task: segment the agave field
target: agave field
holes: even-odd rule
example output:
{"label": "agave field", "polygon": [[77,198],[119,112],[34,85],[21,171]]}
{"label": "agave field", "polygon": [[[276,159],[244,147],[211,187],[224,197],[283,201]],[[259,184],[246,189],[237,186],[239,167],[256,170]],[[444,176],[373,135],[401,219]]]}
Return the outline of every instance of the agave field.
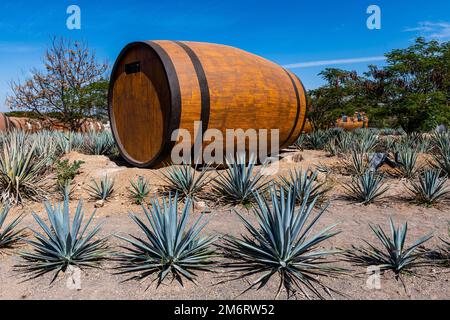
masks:
{"label": "agave field", "polygon": [[19,131],[0,134],[0,299],[295,299],[421,299],[449,297],[450,235],[450,133],[429,133],[408,135],[396,130],[361,129],[351,132],[332,129],[302,135],[294,146],[282,151],[280,162],[269,164],[256,164],[252,156],[244,162],[244,155],[226,159],[226,166],[218,168],[212,165],[173,165],[158,169],[134,169],[123,162],[110,132],[70,133],[44,131],[28,134]]}

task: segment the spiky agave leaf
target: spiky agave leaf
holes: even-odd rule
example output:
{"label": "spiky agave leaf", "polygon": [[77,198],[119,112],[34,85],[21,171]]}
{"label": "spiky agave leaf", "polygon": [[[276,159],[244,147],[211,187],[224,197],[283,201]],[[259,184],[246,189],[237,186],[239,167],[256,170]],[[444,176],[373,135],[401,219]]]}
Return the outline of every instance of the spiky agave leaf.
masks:
{"label": "spiky agave leaf", "polygon": [[446,175],[450,175],[450,134],[435,134],[432,138],[436,151],[433,155],[433,161],[431,164],[435,169],[439,169],[443,171]]}
{"label": "spiky agave leaf", "polygon": [[70,179],[66,179],[68,180],[58,182],[57,180],[56,187],[57,194],[58,192],[62,199],[68,198],[69,200],[73,198],[74,192],[74,187],[72,184],[72,180]]}
{"label": "spiky agave leaf", "polygon": [[130,180],[131,188],[129,188],[130,196],[134,201],[137,204],[142,204],[143,200],[147,197],[150,192],[149,181],[144,179],[144,177],[140,176],[139,175],[136,182]]}
{"label": "spiky agave leaf", "polygon": [[162,172],[162,179],[165,185],[164,186],[165,193],[178,193],[179,198],[190,198],[195,199],[203,190],[207,183],[209,183],[212,179],[208,177],[207,172],[210,166],[204,166],[198,171],[198,165],[192,166],[184,161],[180,166],[170,166],[167,170]]}
{"label": "spiky agave leaf", "polygon": [[111,132],[109,131],[98,132],[94,131],[89,131],[85,136],[83,147],[83,149],[87,154],[100,155],[111,155],[117,152],[117,147],[114,139]]}
{"label": "spiky agave leaf", "polygon": [[373,131],[369,129],[358,129],[360,130],[356,130],[354,134],[355,140],[354,148],[359,152],[357,153],[368,153],[373,151],[377,145],[378,143],[378,134]]}
{"label": "spiky agave leaf", "polygon": [[397,140],[397,142],[395,146],[396,149],[414,149],[418,151],[416,152],[424,153],[428,151],[430,142],[421,133],[415,132],[406,135]]}
{"label": "spiky agave leaf", "polygon": [[447,186],[447,177],[441,177],[441,170],[437,170],[427,170],[420,176],[418,181],[411,181],[406,186],[417,202],[427,205],[432,205],[440,201],[444,200],[447,195],[450,194],[450,190]]}
{"label": "spiky agave leaf", "polygon": [[246,206],[250,204],[254,201],[254,192],[263,193],[267,188],[268,182],[262,174],[261,170],[255,173],[254,172],[256,159],[253,154],[250,155],[248,165],[246,162],[246,158],[245,154],[241,153],[235,158],[230,156],[226,158],[226,161],[228,168],[224,173],[220,173],[212,187],[214,192],[216,193],[221,201],[226,202],[232,205],[242,205]]}
{"label": "spiky agave leaf", "polygon": [[145,237],[141,238],[131,235],[127,237],[117,236],[129,245],[121,247],[126,251],[118,254],[116,259],[120,263],[117,267],[118,274],[135,274],[126,280],[137,279],[144,279],[154,275],[158,286],[170,275],[183,286],[183,278],[196,283],[197,271],[210,271],[214,263],[215,252],[210,248],[216,239],[215,237],[203,237],[199,235],[207,223],[202,215],[188,228],[189,212],[191,208],[191,199],[187,198],[180,216],[178,216],[178,196],[169,195],[168,199],[162,198],[162,207],[156,199],[152,199],[150,208],[142,207],[146,219],[144,220],[134,214],[130,214],[132,219],[144,233]]}
{"label": "spiky agave leaf", "polygon": [[390,136],[386,136],[382,141],[381,139],[381,144],[382,144],[385,151],[386,152],[390,152],[394,151],[396,143],[395,139],[394,138]]}
{"label": "spiky agave leaf", "polygon": [[450,133],[434,133],[431,137],[431,142],[434,147],[438,149],[442,150],[450,148]]}
{"label": "spiky agave leaf", "polygon": [[450,242],[445,240],[441,238],[442,244],[439,248],[439,265],[444,266],[448,268],[450,265]]}
{"label": "spiky agave leaf", "polygon": [[367,153],[363,153],[356,150],[357,149],[352,149],[350,153],[351,155],[350,159],[343,159],[341,163],[345,166],[347,172],[349,172],[353,175],[358,175],[358,176],[362,175],[368,170],[369,166],[369,161]]}
{"label": "spiky agave leaf", "polygon": [[95,210],[83,226],[84,213],[82,207],[82,200],[79,201],[72,222],[70,219],[69,200],[66,198],[63,203],[59,203],[54,206],[50,203],[46,202],[45,207],[49,223],[48,225],[35,212],[31,213],[42,231],[40,231],[30,228],[36,239],[31,240],[25,239],[25,241],[32,247],[32,251],[22,251],[18,253],[23,260],[22,264],[16,265],[16,270],[23,272],[28,279],[34,279],[50,272],[55,272],[52,283],[61,271],[64,272],[69,265],[75,266],[82,269],[90,267],[97,268],[101,266],[101,262],[106,259],[108,254],[107,237],[98,237],[100,229],[100,224],[87,231],[94,217]]}
{"label": "spiky agave leaf", "polygon": [[[259,289],[265,286],[273,276],[278,276],[279,284],[276,295],[277,297],[284,286],[289,298],[298,288],[306,297],[311,298],[311,294],[316,297],[321,298],[336,292],[322,281],[321,277],[338,277],[344,270],[334,266],[329,258],[341,251],[320,249],[324,242],[340,233],[332,230],[335,224],[325,228],[314,235],[310,235],[311,230],[325,211],[326,207],[322,208],[314,218],[312,213],[317,198],[310,202],[305,199],[300,208],[296,210],[295,203],[296,193],[292,188],[286,192],[281,187],[281,190],[271,189],[270,196],[270,202],[257,195],[257,206],[253,209],[257,219],[257,226],[253,225],[243,216],[236,212],[247,230],[248,235],[243,235],[239,238],[227,235],[220,247],[225,255],[233,261],[224,263],[224,267],[230,268],[233,276],[232,280],[258,276],[242,294],[253,288]],[[306,193],[305,198],[309,197],[311,193]]]}
{"label": "spiky agave leaf", "polygon": [[426,258],[430,251],[422,247],[423,244],[432,238],[432,234],[427,235],[417,240],[411,246],[406,247],[407,230],[408,230],[407,222],[400,228],[396,228],[391,217],[389,220],[391,233],[390,237],[386,234],[380,225],[369,225],[371,229],[381,243],[381,247],[376,246],[371,242],[364,240],[367,247],[359,247],[353,246],[352,249],[345,253],[346,259],[356,265],[363,266],[377,266],[382,271],[390,270],[394,273],[397,280],[401,274],[405,272],[413,273],[415,268],[425,266],[430,264]]}
{"label": "spiky agave leaf", "polygon": [[353,135],[351,133],[343,131],[339,136],[337,142],[338,147],[341,153],[347,154],[348,153],[352,150],[354,143],[353,139]]}
{"label": "spiky agave leaf", "polygon": [[331,139],[330,139],[324,147],[324,150],[329,153],[330,156],[335,156],[339,154],[340,152],[340,150],[338,146],[337,138],[335,137]]}
{"label": "spiky agave leaf", "polygon": [[327,134],[328,134],[329,138],[336,138],[340,137],[347,132],[344,131],[344,129],[337,127],[333,127],[335,128],[330,128],[326,130]]}
{"label": "spiky agave leaf", "polygon": [[330,191],[325,186],[325,182],[319,182],[317,178],[318,176],[317,171],[313,171],[307,170],[303,172],[301,169],[295,169],[290,171],[289,172],[289,177],[280,177],[282,186],[286,191],[290,189],[294,189],[296,196],[296,202],[301,204],[304,200],[306,194],[309,194],[308,201],[310,202],[317,198],[320,202],[324,199],[326,192]]}
{"label": "spiky agave leaf", "polygon": [[445,240],[441,238],[439,238],[441,242],[441,243],[436,249],[428,251],[427,258],[430,262],[432,264],[438,267],[446,268],[450,268],[450,242]]}
{"label": "spiky agave leaf", "polygon": [[22,221],[24,215],[23,213],[14,219],[8,224],[4,226],[7,217],[9,213],[10,207],[6,206],[1,209],[0,215],[0,249],[4,248],[8,248],[12,246],[19,241],[24,230],[24,228],[17,229],[18,224]]}
{"label": "spiky agave leaf", "polygon": [[441,246],[443,252],[445,252],[445,256],[446,254],[448,260],[450,260],[450,242],[445,240],[441,238],[441,240],[443,244],[442,248]]}
{"label": "spiky agave leaf", "polygon": [[312,149],[316,150],[320,150],[324,148],[327,143],[329,139],[329,136],[327,132],[322,130],[316,130],[308,134],[306,134],[304,143],[306,147]]}
{"label": "spiky agave leaf", "polygon": [[400,165],[397,169],[399,175],[405,178],[409,179],[414,177],[419,169],[417,166],[417,161],[419,153],[417,149],[409,147],[399,147],[397,150],[397,161]]}
{"label": "spiky agave leaf", "polygon": [[43,130],[32,134],[29,137],[30,139],[36,146],[34,150],[36,157],[40,158],[44,158],[47,162],[48,166],[52,165],[55,160],[61,155],[59,152],[58,145],[54,133],[51,131]]}
{"label": "spiky agave leaf", "polygon": [[381,129],[380,129],[379,133],[381,134],[379,135],[385,136],[389,136],[394,135],[395,131],[394,129],[390,128],[383,128]]}
{"label": "spiky agave leaf", "polygon": [[27,143],[28,135],[21,132],[10,132],[3,141],[3,150],[0,151],[0,184],[2,201],[11,204],[18,204],[22,202],[25,197],[34,201],[38,201],[44,199],[46,195],[46,191],[42,187],[44,174],[48,168],[49,161],[45,156],[37,157],[35,153],[36,143],[31,144]]}
{"label": "spiky agave leaf", "polygon": [[91,183],[88,187],[88,191],[91,197],[92,198],[96,200],[106,200],[113,194],[115,181],[113,178],[109,179],[107,175],[105,175],[100,181],[100,183],[98,183],[93,178],[91,182]]}
{"label": "spiky agave leaf", "polygon": [[295,148],[299,150],[303,150],[305,144],[305,140],[306,138],[305,134],[301,134],[297,139],[293,146]]}
{"label": "spiky agave leaf", "polygon": [[347,183],[343,185],[344,190],[348,199],[353,200],[366,205],[373,202],[378,198],[382,196],[389,188],[383,184],[383,176],[370,171],[366,171],[363,175],[359,176],[353,177],[351,183]]}

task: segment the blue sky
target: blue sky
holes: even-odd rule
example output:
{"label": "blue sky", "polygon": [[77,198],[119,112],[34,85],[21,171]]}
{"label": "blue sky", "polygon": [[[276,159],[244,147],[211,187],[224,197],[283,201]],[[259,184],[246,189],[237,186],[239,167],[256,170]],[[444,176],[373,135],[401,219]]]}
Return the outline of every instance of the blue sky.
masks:
{"label": "blue sky", "polygon": [[[0,4],[0,110],[5,111],[4,101],[11,79],[25,78],[31,68],[40,66],[43,53],[52,35],[86,40],[101,60],[106,59],[112,64],[123,46],[132,41],[150,39],[169,39],[213,42],[235,46],[262,56],[282,65],[291,65],[291,70],[299,75],[308,89],[321,85],[322,81],[317,74],[324,68],[330,66],[361,71],[367,70],[367,64],[384,64],[380,57],[391,49],[409,46],[415,37],[420,35],[445,41],[450,39],[450,0],[390,0],[357,0],[335,1],[330,0],[260,1],[247,0],[201,1],[161,1],[123,0],[119,1],[79,0],[38,1],[2,0]],[[66,28],[67,6],[77,4],[81,9],[81,30],[70,30]],[[374,4],[381,8],[381,30],[370,30],[366,27],[367,7]]]}

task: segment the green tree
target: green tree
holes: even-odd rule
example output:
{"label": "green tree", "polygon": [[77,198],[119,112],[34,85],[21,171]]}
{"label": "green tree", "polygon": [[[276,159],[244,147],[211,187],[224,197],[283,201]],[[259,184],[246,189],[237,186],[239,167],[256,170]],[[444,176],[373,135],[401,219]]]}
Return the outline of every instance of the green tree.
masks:
{"label": "green tree", "polygon": [[417,38],[415,44],[405,49],[396,49],[386,54],[387,62],[385,69],[389,76],[389,82],[386,88],[387,92],[386,103],[390,110],[392,115],[396,117],[399,125],[407,132],[411,132],[419,130],[429,130],[442,123],[448,125],[450,124],[450,42],[439,43],[438,41],[427,41],[422,38]]}

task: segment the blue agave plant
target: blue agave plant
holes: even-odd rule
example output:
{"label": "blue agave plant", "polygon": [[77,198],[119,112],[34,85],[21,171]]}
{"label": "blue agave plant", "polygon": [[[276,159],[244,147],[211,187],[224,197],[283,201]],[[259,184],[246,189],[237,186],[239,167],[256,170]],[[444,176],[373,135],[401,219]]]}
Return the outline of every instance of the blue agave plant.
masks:
{"label": "blue agave plant", "polygon": [[378,174],[374,172],[366,171],[363,175],[354,177],[352,178],[352,182],[343,185],[346,194],[346,198],[366,205],[371,203],[382,196],[389,188],[383,184],[383,176]]}
{"label": "blue agave plant", "polygon": [[166,193],[178,193],[180,198],[189,198],[193,199],[197,198],[204,188],[212,179],[208,177],[207,172],[209,166],[204,166],[200,170],[196,164],[194,167],[184,161],[182,165],[176,166],[172,166],[162,173],[162,178],[165,184],[164,187]]}
{"label": "blue agave plant", "polygon": [[407,188],[417,202],[423,204],[430,206],[441,201],[445,200],[446,196],[450,194],[450,190],[447,186],[447,177],[445,176],[441,178],[441,170],[437,169],[438,170],[427,170],[419,177],[418,181],[410,181],[409,185],[406,185]]}
{"label": "blue agave plant", "polygon": [[54,281],[59,273],[65,271],[70,264],[80,268],[85,268],[89,267],[96,268],[100,267],[100,263],[107,258],[108,254],[107,237],[99,237],[100,226],[98,225],[88,231],[90,225],[95,214],[95,210],[83,226],[84,213],[82,207],[82,201],[79,201],[72,222],[70,218],[69,202],[67,197],[62,204],[60,203],[54,206],[49,203],[45,203],[45,207],[50,225],[46,224],[43,219],[33,212],[32,214],[41,231],[30,228],[34,236],[34,240],[24,239],[31,247],[33,251],[20,251],[19,254],[24,262],[16,266],[17,270],[25,273],[29,280],[51,272],[55,272],[52,282]]}
{"label": "blue agave plant", "polygon": [[339,250],[327,250],[318,247],[324,245],[325,241],[337,235],[339,231],[332,231],[336,225],[331,225],[314,234],[310,232],[327,208],[320,209],[317,215],[313,217],[313,210],[317,197],[308,202],[310,191],[305,194],[301,207],[297,209],[295,205],[296,197],[294,188],[286,191],[282,188],[278,190],[272,188],[270,192],[270,202],[257,195],[257,206],[253,209],[257,219],[257,224],[253,225],[243,216],[237,213],[248,233],[239,238],[232,236],[225,236],[223,244],[219,245],[225,256],[233,261],[224,263],[225,268],[230,268],[234,279],[240,279],[259,275],[242,294],[253,288],[259,289],[265,286],[272,277],[277,277],[279,282],[276,296],[278,296],[284,286],[289,298],[295,291],[299,290],[307,297],[311,299],[311,295],[321,298],[336,291],[323,283],[321,277],[335,277],[342,273],[344,269],[333,266],[329,258],[340,252]]}

